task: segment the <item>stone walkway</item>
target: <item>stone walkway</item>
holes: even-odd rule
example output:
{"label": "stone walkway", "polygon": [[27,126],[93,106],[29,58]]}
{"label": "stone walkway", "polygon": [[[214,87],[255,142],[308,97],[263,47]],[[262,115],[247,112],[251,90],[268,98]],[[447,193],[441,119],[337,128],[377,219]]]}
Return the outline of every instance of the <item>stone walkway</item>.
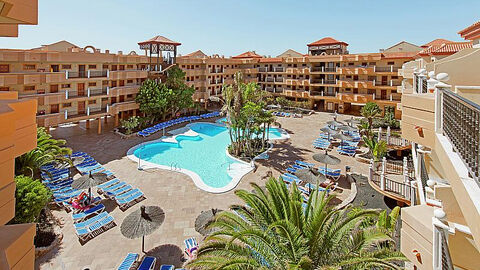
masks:
{"label": "stone walkway", "polygon": [[[74,232],[71,216],[64,211],[57,211],[53,213],[65,223],[61,230],[64,236],[63,242],[60,248],[37,260],[37,269],[115,269],[127,253],[134,252],[141,254],[141,239],[129,240],[120,234],[120,225],[125,216],[143,204],[160,206],[166,214],[164,223],[156,232],[145,238],[145,248],[149,254],[157,257],[157,270],[161,264],[173,264],[179,267],[183,264],[183,239],[194,236],[199,242],[203,239],[194,229],[195,218],[203,211],[213,208],[227,209],[230,205],[241,202],[234,194],[234,190],[220,194],[211,194],[198,189],[188,176],[176,172],[161,170],[153,170],[139,171],[136,164],[125,157],[127,151],[130,147],[145,141],[159,138],[161,134],[151,136],[147,139],[136,137],[122,139],[112,132],[113,119],[109,119],[103,134],[97,136],[95,128],[85,130],[85,123],[59,128],[51,132],[54,137],[65,139],[74,150],[87,152],[105,167],[115,173],[117,177],[142,190],[148,199],[123,212],[112,201],[104,201],[108,212],[114,217],[117,226],[94,238],[82,246]],[[312,155],[320,151],[312,147],[313,140],[318,137],[319,131],[332,117],[326,113],[318,113],[302,118],[279,118],[282,127],[292,135],[289,140],[276,143],[268,160],[258,161],[256,170],[246,175],[235,189],[251,189],[248,183],[253,182],[263,185],[266,176],[270,171],[277,177],[296,160],[313,162]],[[342,163],[331,168],[341,168],[343,173],[345,166],[350,166],[354,172],[367,175],[369,165],[357,162],[353,157],[341,156],[335,151],[330,152],[341,159]],[[339,182],[338,194],[335,202],[339,203],[350,194],[349,186],[343,177]],[[350,117],[340,115],[339,120]]]}

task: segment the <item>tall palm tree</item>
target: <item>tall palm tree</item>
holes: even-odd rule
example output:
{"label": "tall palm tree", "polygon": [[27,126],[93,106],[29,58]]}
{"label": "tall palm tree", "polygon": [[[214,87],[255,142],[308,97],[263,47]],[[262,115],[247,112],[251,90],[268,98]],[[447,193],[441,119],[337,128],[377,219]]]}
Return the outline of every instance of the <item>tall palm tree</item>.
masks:
{"label": "tall palm tree", "polygon": [[70,159],[65,156],[67,155],[71,155],[72,151],[70,148],[65,147],[66,141],[54,139],[51,135],[47,133],[43,127],[37,128],[37,147],[34,149],[16,158],[15,163],[15,169],[16,175],[24,174],[34,178],[38,178],[41,171],[42,171],[41,167],[50,163],[54,162],[71,163]]}
{"label": "tall palm tree", "polygon": [[378,217],[378,212],[374,210],[354,209],[349,208],[341,210],[330,206],[332,196],[322,192],[313,192],[304,206],[303,198],[294,183],[289,191],[281,179],[270,178],[264,190],[252,182],[253,192],[239,190],[235,192],[245,205],[231,205],[231,211],[222,212],[211,225],[215,230],[201,245],[196,259],[187,264],[187,267],[197,269],[370,269],[378,267],[384,269],[398,269],[396,262],[405,260],[402,254],[393,250],[390,243],[394,241],[381,229],[374,225],[365,225],[367,220]]}
{"label": "tall palm tree", "polygon": [[382,111],[378,105],[376,103],[372,102],[368,102],[362,107],[361,112],[361,114],[366,120],[368,124],[366,126],[368,129],[368,136],[370,140],[373,133],[372,134],[373,123],[373,119],[381,115]]}

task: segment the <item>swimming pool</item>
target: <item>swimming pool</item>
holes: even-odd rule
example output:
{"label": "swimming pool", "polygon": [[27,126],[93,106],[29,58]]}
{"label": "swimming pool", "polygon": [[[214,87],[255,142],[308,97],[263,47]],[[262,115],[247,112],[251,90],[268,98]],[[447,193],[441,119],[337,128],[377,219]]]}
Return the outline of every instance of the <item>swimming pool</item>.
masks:
{"label": "swimming pool", "polygon": [[[205,123],[201,122],[190,124],[177,135],[162,138],[158,140],[141,144],[129,150],[128,156],[132,159],[138,161],[140,158],[140,164],[164,169],[180,171],[190,176],[198,187],[206,191],[218,193],[227,191],[234,188],[245,174],[249,172],[253,169],[249,163],[238,160],[228,155],[226,149],[230,142],[228,130],[224,125],[212,123]],[[269,135],[271,139],[279,139],[288,138],[288,134],[281,129],[271,128]]]}

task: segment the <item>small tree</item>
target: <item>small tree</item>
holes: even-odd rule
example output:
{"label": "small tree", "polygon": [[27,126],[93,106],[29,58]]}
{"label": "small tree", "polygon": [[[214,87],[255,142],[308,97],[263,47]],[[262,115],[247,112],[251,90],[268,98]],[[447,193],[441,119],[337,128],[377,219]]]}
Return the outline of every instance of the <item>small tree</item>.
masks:
{"label": "small tree", "polygon": [[138,127],[140,125],[140,121],[139,117],[135,116],[133,116],[129,118],[129,119],[121,121],[122,127],[126,129],[126,134],[128,135],[132,133],[134,129]]}
{"label": "small tree", "polygon": [[381,114],[382,110],[380,108],[376,103],[372,102],[367,102],[363,108],[361,110],[361,115],[365,118],[368,123],[368,126],[370,133],[373,125],[373,119]]}
{"label": "small tree", "polygon": [[139,105],[139,109],[144,113],[150,121],[152,123],[159,118],[165,119],[166,114],[169,108],[169,97],[170,93],[165,85],[166,84],[160,84],[153,80],[146,80],[140,88],[138,93],[136,97],[136,101]]}
{"label": "small tree", "polygon": [[365,136],[363,138],[365,145],[369,148],[369,152],[372,156],[375,162],[379,161],[386,155],[387,151],[387,145],[386,141],[381,140],[377,141],[374,137],[370,139]]}
{"label": "small tree", "polygon": [[287,107],[292,105],[292,101],[289,100],[284,97],[277,97],[276,100],[277,104],[282,107]]}
{"label": "small tree", "polygon": [[41,211],[47,204],[51,197],[51,193],[40,181],[36,181],[30,177],[22,175],[15,177],[16,185],[16,214],[13,222],[17,224],[22,223],[29,223],[36,222],[39,216]]}

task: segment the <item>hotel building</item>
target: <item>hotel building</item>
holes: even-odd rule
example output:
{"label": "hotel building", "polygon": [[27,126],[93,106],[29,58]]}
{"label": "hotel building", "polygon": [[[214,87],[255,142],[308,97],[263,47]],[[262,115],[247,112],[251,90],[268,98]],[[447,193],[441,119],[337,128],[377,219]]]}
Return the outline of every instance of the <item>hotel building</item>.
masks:
{"label": "hotel building", "polygon": [[[35,120],[36,100],[17,100],[17,92],[0,92],[0,208],[0,269],[33,269],[35,256],[34,237],[36,233],[35,224],[28,224],[6,225],[15,215],[15,194],[14,167],[15,158],[35,148],[36,144],[36,125]],[[14,37],[18,35],[18,24],[37,24],[37,0],[2,0],[0,7],[0,37]]]}
{"label": "hotel building", "polygon": [[283,96],[293,100],[302,101],[308,101],[311,109],[343,113],[358,114],[362,106],[371,101],[375,102],[383,109],[390,110],[395,113],[396,118],[401,118],[401,109],[399,105],[402,95],[396,91],[403,79],[398,75],[398,71],[404,63],[411,61],[422,48],[406,42],[401,42],[379,53],[357,54],[348,54],[347,43],[330,38],[325,38],[307,45],[310,54],[306,55],[290,50],[276,57],[263,57],[253,52],[249,52],[229,58],[221,57],[217,55],[210,57],[199,51],[178,58],[177,63],[187,74],[187,82],[197,90],[196,97],[207,102],[208,97],[221,94],[222,83],[232,82],[234,72],[242,71],[247,81],[257,81],[262,89],[270,92],[276,96]]}
{"label": "hotel building", "polygon": [[421,58],[403,65],[398,74],[404,78],[403,84],[399,89],[402,93],[402,137],[412,142],[412,154],[415,168],[416,202],[411,206],[402,209],[401,252],[415,265],[415,269],[480,269],[480,116],[480,78],[478,70],[480,63],[480,21],[463,30],[458,33],[470,42],[462,43],[453,43],[447,40],[438,40],[429,45],[420,53]]}

